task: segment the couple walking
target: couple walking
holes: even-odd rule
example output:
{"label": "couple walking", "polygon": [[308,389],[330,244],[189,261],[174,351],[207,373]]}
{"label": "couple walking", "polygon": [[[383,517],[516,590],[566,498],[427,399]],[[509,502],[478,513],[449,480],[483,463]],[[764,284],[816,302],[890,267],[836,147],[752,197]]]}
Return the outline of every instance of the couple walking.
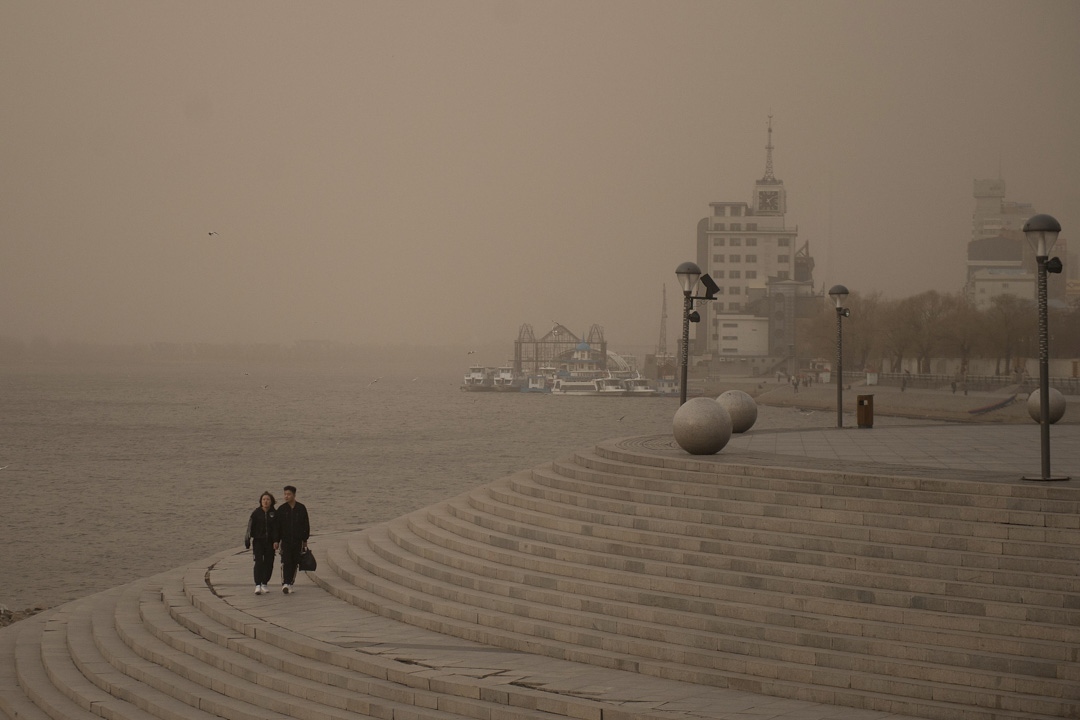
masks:
{"label": "couple walking", "polygon": [[275,508],[276,500],[268,490],[261,494],[259,506],[250,515],[245,536],[245,548],[253,550],[255,593],[259,595],[268,592],[268,584],[272,575],[275,553],[280,550],[282,566],[281,573],[283,594],[293,593],[293,585],[302,553],[307,551],[307,543],[310,533],[310,525],[306,507],[296,500],[296,487],[287,484],[284,488],[284,504]]}

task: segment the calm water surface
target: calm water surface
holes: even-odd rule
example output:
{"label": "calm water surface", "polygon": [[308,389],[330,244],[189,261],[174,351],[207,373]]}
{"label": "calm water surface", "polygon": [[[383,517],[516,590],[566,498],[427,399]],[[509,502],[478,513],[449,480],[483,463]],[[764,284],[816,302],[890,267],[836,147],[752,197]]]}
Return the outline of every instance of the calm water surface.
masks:
{"label": "calm water surface", "polygon": [[[0,480],[5,505],[0,558],[0,603],[10,609],[57,604],[241,545],[246,519],[264,488],[280,497],[283,484],[294,484],[311,515],[315,532],[341,529],[392,518],[608,438],[670,432],[677,399],[559,397],[513,393],[468,393],[458,390],[463,368],[449,368],[437,375],[339,365],[282,366],[219,362],[192,364],[7,366],[0,369]],[[763,408],[758,427],[806,423],[793,412]]]}

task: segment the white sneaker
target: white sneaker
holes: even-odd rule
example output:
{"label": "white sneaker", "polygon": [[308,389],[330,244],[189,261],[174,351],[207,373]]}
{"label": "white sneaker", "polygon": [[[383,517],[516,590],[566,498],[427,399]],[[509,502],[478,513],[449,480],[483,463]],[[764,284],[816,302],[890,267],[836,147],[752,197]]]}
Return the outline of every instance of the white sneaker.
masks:
{"label": "white sneaker", "polygon": [[255,595],[259,595],[263,594],[264,590],[263,591],[263,586],[259,585],[255,585]]}
{"label": "white sneaker", "polygon": [[285,594],[290,594],[292,591],[292,586],[287,584],[282,586],[282,592]]}
{"label": "white sneaker", "polygon": [[269,591],[268,585],[264,584],[262,586],[261,584],[262,593],[268,593]]}

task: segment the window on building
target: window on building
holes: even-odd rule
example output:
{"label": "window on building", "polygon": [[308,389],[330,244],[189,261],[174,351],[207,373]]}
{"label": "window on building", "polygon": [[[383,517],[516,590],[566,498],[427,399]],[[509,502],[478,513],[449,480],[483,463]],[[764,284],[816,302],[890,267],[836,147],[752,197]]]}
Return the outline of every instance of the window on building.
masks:
{"label": "window on building", "polygon": [[781,264],[787,264],[790,260],[790,256],[786,254],[778,255],[777,262]]}
{"label": "window on building", "polygon": [[[756,270],[747,270],[745,276],[748,279],[756,279],[757,274]],[[747,256],[748,258],[752,256]]]}
{"label": "window on building", "polygon": [[715,279],[724,279],[724,270],[713,270],[711,274]]}
{"label": "window on building", "polygon": [[738,327],[738,323],[730,322],[726,322],[722,324],[722,327],[729,328],[736,328]]}
{"label": "window on building", "polygon": [[723,223],[714,223],[714,230],[719,231],[724,231],[725,229],[725,224]]}
{"label": "window on building", "polygon": [[737,302],[728,302],[728,311],[739,311],[741,308],[741,304]]}
{"label": "window on building", "polygon": [[713,244],[716,246],[720,247],[725,246],[726,242],[725,238],[714,238]]}
{"label": "window on building", "polygon": [[791,243],[791,239],[784,237],[778,239],[777,242],[778,247],[789,247]]}
{"label": "window on building", "polygon": [[731,238],[730,242],[730,246],[732,247],[741,246],[742,242],[740,238]]}
{"label": "window on building", "polygon": [[788,280],[789,278],[789,272],[787,271],[779,271],[777,276],[779,280]]}
{"label": "window on building", "polygon": [[722,348],[721,352],[727,354],[738,354],[738,352],[737,348]]}
{"label": "window on building", "polygon": [[747,254],[745,257],[745,262],[750,263],[755,263],[757,262],[757,258],[756,254]]}
{"label": "window on building", "polygon": [[746,228],[749,231],[756,231],[758,226],[757,223],[747,223]]}
{"label": "window on building", "polygon": [[741,216],[741,210],[742,210],[741,206],[731,206],[731,211],[730,215],[733,217],[737,217]]}
{"label": "window on building", "polygon": [[731,232],[732,231],[741,231],[743,226],[739,223],[732,223],[730,227]]}
{"label": "window on building", "polygon": [[747,246],[757,246],[757,238],[747,238],[746,237],[745,242]]}
{"label": "window on building", "polygon": [[719,263],[724,261],[724,256],[722,255],[714,255],[713,258],[713,262],[715,263]]}
{"label": "window on building", "polygon": [[732,279],[739,279],[740,275],[740,271],[738,270],[732,270],[730,273],[729,277]]}
{"label": "window on building", "polygon": [[728,288],[728,293],[732,295],[737,295],[741,294],[741,286],[733,286]]}
{"label": "window on building", "polygon": [[729,255],[729,262],[734,263],[742,262],[741,261],[741,256],[736,254],[731,254],[733,255]]}
{"label": "window on building", "polygon": [[715,206],[714,209],[714,216],[719,217],[723,217],[725,214],[723,206]]}

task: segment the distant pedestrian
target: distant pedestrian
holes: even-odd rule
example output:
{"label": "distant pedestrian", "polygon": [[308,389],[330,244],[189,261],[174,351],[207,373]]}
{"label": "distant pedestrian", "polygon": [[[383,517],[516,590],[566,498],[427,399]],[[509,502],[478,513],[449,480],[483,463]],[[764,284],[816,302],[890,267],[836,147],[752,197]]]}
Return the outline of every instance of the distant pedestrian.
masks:
{"label": "distant pedestrian", "polygon": [[793,383],[794,393],[797,394],[799,390],[800,380],[799,376],[793,376]]}
{"label": "distant pedestrian", "polygon": [[296,501],[296,487],[288,484],[284,489],[284,503],[278,510],[279,543],[274,546],[280,549],[282,568],[282,590],[286,595],[294,592],[293,586],[299,563],[301,553],[306,550],[310,532],[309,516],[305,505]]}
{"label": "distant pedestrian", "polygon": [[255,594],[260,595],[268,592],[268,584],[272,575],[276,547],[279,540],[277,514],[275,507],[276,501],[273,495],[268,491],[264,491],[260,498],[259,505],[249,516],[244,543],[246,549],[253,549]]}

